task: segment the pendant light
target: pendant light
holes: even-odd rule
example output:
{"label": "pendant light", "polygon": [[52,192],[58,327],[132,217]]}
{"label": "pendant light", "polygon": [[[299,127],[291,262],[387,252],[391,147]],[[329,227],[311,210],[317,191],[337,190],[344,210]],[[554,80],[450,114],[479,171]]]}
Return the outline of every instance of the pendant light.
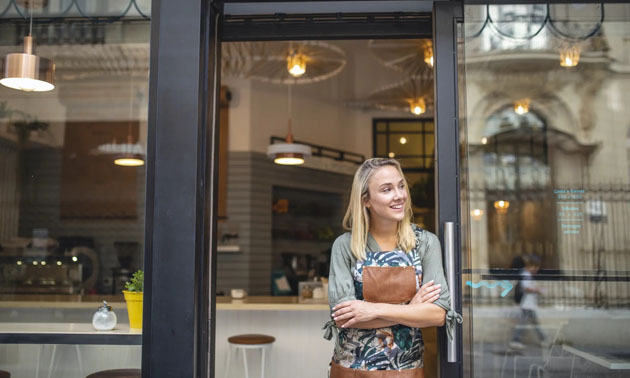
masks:
{"label": "pendant light", "polygon": [[529,112],[531,100],[529,98],[525,98],[520,100],[519,100],[514,103],[514,112],[520,115],[523,115]]}
{"label": "pendant light", "polygon": [[578,65],[580,57],[580,50],[579,46],[575,45],[576,46],[571,46],[561,49],[560,54],[560,65],[563,67],[574,67]]}
{"label": "pendant light", "polygon": [[38,92],[49,91],[54,89],[54,77],[55,65],[51,60],[39,57],[35,55],[33,49],[32,27],[33,17],[32,12],[33,6],[27,3],[30,9],[30,22],[29,35],[24,37],[24,42],[23,53],[11,53],[6,55],[2,60],[0,66],[0,84],[10,88],[29,92],[33,91]]}
{"label": "pendant light", "polygon": [[133,142],[132,130],[133,108],[133,81],[131,81],[130,88],[130,96],[129,94],[130,104],[127,141],[127,143],[122,145],[122,154],[118,155],[114,160],[114,164],[119,166],[136,167],[144,165],[144,161],[142,153],[142,148],[139,143],[135,144]]}
{"label": "pendant light", "polygon": [[426,111],[426,102],[424,98],[413,98],[415,99],[410,99],[408,100],[409,104],[409,108],[410,112],[416,115],[420,115],[425,113]]}
{"label": "pendant light", "polygon": [[281,165],[299,165],[304,163],[306,157],[311,156],[311,148],[306,145],[294,143],[292,132],[291,113],[292,91],[292,86],[288,84],[288,132],[285,141],[287,143],[276,143],[268,145],[267,153],[268,157],[274,159],[274,163]]}

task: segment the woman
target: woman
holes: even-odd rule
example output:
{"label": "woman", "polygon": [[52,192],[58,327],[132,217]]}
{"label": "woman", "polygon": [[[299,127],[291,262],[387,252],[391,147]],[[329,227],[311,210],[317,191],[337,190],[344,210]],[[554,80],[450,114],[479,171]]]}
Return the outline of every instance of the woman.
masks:
{"label": "woman", "polygon": [[327,324],[327,339],[332,338],[332,328],[339,330],[331,365],[330,378],[377,378],[381,377],[414,378],[423,377],[423,355],[424,347],[420,328],[446,325],[450,335],[456,321],[461,322],[461,316],[450,309],[450,295],[444,278],[439,241],[435,235],[412,224],[412,213],[409,191],[399,163],[393,159],[374,158],[364,162],[355,174],[348,208],[343,221],[344,227],[350,231],[337,238],[333,245],[329,281],[329,299],[333,320]]}

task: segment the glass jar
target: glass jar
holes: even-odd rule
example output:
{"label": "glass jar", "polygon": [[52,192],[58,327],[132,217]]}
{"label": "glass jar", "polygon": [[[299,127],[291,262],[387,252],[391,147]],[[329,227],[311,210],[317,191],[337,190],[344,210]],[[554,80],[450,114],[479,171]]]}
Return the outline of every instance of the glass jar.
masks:
{"label": "glass jar", "polygon": [[108,305],[106,301],[103,301],[103,305],[97,309],[93,317],[92,322],[94,328],[98,331],[109,331],[115,328],[117,321],[117,317],[111,306]]}

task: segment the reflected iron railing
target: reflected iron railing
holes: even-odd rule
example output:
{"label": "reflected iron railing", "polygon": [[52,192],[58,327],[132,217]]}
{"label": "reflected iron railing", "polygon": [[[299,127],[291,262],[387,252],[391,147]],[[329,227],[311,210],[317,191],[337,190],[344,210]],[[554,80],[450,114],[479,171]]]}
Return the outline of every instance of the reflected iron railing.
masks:
{"label": "reflected iron railing", "polygon": [[[577,204],[581,216],[579,221],[573,220],[578,232],[564,235],[560,215],[562,209],[552,187],[530,191],[513,191],[509,193],[511,204],[507,211],[524,212],[523,204],[528,203],[530,213],[539,215],[532,222],[558,225],[547,229],[541,227],[528,235],[521,223],[524,216],[516,214],[511,218],[489,214],[480,219],[470,219],[472,240],[463,240],[463,250],[471,252],[472,266],[464,267],[465,281],[469,279],[475,282],[482,280],[490,282],[506,280],[515,285],[519,278],[519,269],[510,269],[510,263],[515,257],[533,253],[542,257],[542,268],[535,279],[544,292],[539,298],[540,306],[612,308],[630,307],[630,234],[627,226],[630,220],[630,184],[601,184],[580,187],[584,191],[583,202]],[[472,303],[504,306],[514,306],[513,293],[500,297],[501,288],[481,287],[477,289],[464,290],[464,300]],[[494,192],[476,188],[468,191],[471,206],[485,204],[488,213],[497,211],[492,206]],[[511,228],[502,233],[500,229],[507,221],[512,222]],[[487,243],[481,243],[479,232],[488,234]],[[482,256],[487,256],[487,261],[481,261]],[[531,208],[538,208],[538,212],[532,212]],[[538,219],[544,216],[550,219]]]}

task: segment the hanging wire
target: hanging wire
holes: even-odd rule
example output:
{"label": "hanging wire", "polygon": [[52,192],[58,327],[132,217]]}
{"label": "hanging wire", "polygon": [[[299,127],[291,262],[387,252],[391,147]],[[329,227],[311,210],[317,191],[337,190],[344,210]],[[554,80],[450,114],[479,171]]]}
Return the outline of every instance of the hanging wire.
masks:
{"label": "hanging wire", "polygon": [[590,32],[583,36],[576,37],[566,34],[558,29],[554,23],[551,17],[551,11],[550,4],[547,4],[547,12],[549,20],[549,26],[551,31],[558,36],[569,40],[576,41],[582,41],[587,39],[593,36],[598,33],[601,29],[605,18],[604,5],[603,3],[600,3],[600,19],[594,28]]}

